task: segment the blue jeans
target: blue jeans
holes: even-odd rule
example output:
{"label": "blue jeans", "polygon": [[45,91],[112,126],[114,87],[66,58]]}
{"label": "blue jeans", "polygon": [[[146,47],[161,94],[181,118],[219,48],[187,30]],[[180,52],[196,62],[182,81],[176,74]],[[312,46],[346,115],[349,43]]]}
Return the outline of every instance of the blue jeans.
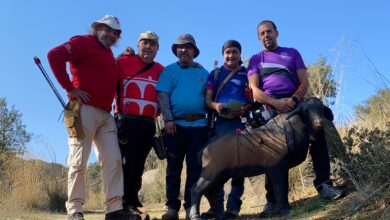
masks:
{"label": "blue jeans", "polygon": [[313,182],[313,183],[316,188],[323,183],[327,183],[331,184],[330,175],[330,161],[327,143],[325,137],[324,131],[322,131],[317,140],[310,145],[309,151],[312,158],[313,165],[313,169],[315,174],[315,178]]}
{"label": "blue jeans", "polygon": [[207,142],[208,140],[208,127],[185,127],[176,124],[177,132],[174,136],[169,134],[164,135],[164,142],[167,148],[167,158],[166,181],[166,193],[167,199],[166,206],[171,209],[179,211],[181,204],[179,197],[180,196],[181,174],[183,166],[183,162],[185,157],[187,167],[186,174],[187,174],[186,179],[184,197],[184,203],[183,205],[185,209],[190,208],[191,204],[191,189],[198,179],[201,172],[201,165],[198,159],[198,154]]}
{"label": "blue jeans", "polygon": [[[233,177],[231,183],[231,190],[228,196],[227,204],[226,209],[228,211],[239,212],[242,204],[241,197],[244,191],[244,177]],[[214,140],[222,136],[227,133],[236,132],[237,127],[242,130],[246,128],[241,122],[241,118],[227,119],[222,117],[218,117],[215,126],[215,136],[213,136],[211,140]],[[224,199],[224,192],[223,187],[218,190],[217,197],[217,201],[223,203]]]}

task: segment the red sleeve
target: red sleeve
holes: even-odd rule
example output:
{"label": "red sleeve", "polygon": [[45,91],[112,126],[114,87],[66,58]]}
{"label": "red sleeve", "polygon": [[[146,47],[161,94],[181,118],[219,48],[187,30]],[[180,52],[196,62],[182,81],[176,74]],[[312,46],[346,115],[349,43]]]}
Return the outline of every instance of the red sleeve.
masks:
{"label": "red sleeve", "polygon": [[48,61],[52,70],[52,71],[60,85],[69,93],[74,87],[67,72],[66,67],[67,62],[76,60],[82,54],[79,54],[83,51],[81,47],[83,46],[84,36],[75,36],[69,40],[69,41],[50,50],[48,54]]}
{"label": "red sleeve", "polygon": [[53,73],[60,85],[68,92],[69,92],[74,88],[68,74],[66,70],[66,64],[69,60],[69,55],[65,48],[65,44],[54,48],[48,52],[48,60]]}

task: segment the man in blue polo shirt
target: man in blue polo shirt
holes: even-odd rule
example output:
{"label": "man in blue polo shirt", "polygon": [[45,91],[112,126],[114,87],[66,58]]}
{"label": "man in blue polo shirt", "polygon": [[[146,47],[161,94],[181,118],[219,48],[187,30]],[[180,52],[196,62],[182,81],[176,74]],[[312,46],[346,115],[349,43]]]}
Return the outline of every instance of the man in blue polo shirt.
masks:
{"label": "man in blue polo shirt", "polygon": [[[241,121],[241,116],[244,116],[246,112],[246,107],[249,101],[246,95],[245,89],[248,83],[247,75],[247,71],[244,66],[241,66],[241,44],[235,40],[228,40],[223,44],[222,53],[224,59],[224,63],[221,67],[217,68],[210,72],[206,89],[206,104],[208,108],[214,110],[216,113],[215,129],[214,136],[210,139],[212,141],[225,134],[234,132],[238,129],[244,130],[245,126]],[[231,190],[228,197],[224,218],[231,219],[237,217],[240,211],[241,205],[242,204],[241,197],[244,191],[244,178],[232,178],[231,183]],[[217,194],[218,205],[223,206],[224,194],[223,187]],[[214,218],[210,210],[207,212],[202,214],[202,218]]]}
{"label": "man in blue polo shirt", "polygon": [[177,220],[181,202],[179,198],[180,192],[180,181],[184,158],[186,159],[186,178],[184,198],[184,207],[188,216],[191,203],[190,189],[200,176],[201,170],[201,166],[198,161],[197,156],[200,151],[206,143],[208,139],[208,131],[206,115],[205,96],[205,90],[208,74],[206,70],[193,60],[199,55],[199,50],[192,35],[188,34],[182,34],[172,46],[172,52],[179,58],[178,62],[168,65],[161,74],[156,87],[160,106],[165,123],[165,132],[164,139],[167,149],[166,193],[167,199],[166,205],[168,208],[167,212],[162,216],[162,220]]}
{"label": "man in blue polo shirt", "polygon": [[[263,110],[261,117],[263,124],[279,113],[285,113],[291,111],[295,106],[299,102],[304,98],[308,89],[309,83],[306,67],[299,52],[293,48],[279,47],[277,43],[277,38],[279,33],[274,22],[268,20],[264,20],[257,26],[258,37],[264,48],[261,52],[252,56],[249,63],[248,74],[249,84],[253,91],[253,95],[256,101],[262,104]],[[323,135],[316,145],[310,147],[310,152],[312,159],[315,176],[314,185],[322,198],[333,200],[339,198],[344,192],[332,186],[330,178],[330,164],[327,144]],[[270,217],[274,215],[288,215],[290,208],[288,201],[288,195],[283,195],[284,201],[276,207],[273,189],[273,184],[267,174],[266,176],[266,195],[267,203],[260,217]],[[288,172],[282,174],[283,183],[277,183],[284,187],[284,192],[288,192]]]}

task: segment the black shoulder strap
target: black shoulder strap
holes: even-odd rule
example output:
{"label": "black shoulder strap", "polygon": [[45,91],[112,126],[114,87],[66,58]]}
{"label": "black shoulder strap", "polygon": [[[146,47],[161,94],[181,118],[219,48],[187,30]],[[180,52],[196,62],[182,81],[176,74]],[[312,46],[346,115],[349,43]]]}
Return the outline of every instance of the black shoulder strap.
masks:
{"label": "black shoulder strap", "polygon": [[154,62],[150,63],[144,66],[143,68],[138,71],[137,72],[137,73],[133,75],[130,79],[137,75],[138,75],[149,70],[154,64]]}
{"label": "black shoulder strap", "polygon": [[[218,96],[226,84],[236,72],[240,70],[240,69],[238,70],[234,70],[229,73],[220,85],[217,90],[215,95],[214,96],[213,101],[216,101]],[[216,111],[214,110],[212,110],[209,127],[212,128],[214,128],[215,124]],[[215,68],[214,71],[214,85],[218,79],[218,75],[220,70],[220,68]]]}
{"label": "black shoulder strap", "polygon": [[[240,71],[238,70],[234,70],[230,72],[223,81],[218,88],[214,98],[214,100],[215,102],[217,98],[220,93],[226,84],[232,77],[237,71]],[[215,74],[214,77],[215,79]],[[215,81],[214,82],[215,84]]]}
{"label": "black shoulder strap", "polygon": [[125,85],[127,85],[125,84],[136,76],[142,74],[144,72],[148,71],[154,64],[154,62],[153,62],[146,65],[138,71],[132,76],[124,82],[122,86],[120,82],[118,82],[117,87],[117,103],[116,101],[117,108],[120,113],[122,112],[120,108],[120,99],[121,87]]}
{"label": "black shoulder strap", "polygon": [[[217,82],[220,69],[217,67],[213,70],[214,78],[213,76],[214,82],[214,84]],[[213,101],[215,101],[215,96],[216,98],[215,94],[213,94],[214,98],[213,96]]]}

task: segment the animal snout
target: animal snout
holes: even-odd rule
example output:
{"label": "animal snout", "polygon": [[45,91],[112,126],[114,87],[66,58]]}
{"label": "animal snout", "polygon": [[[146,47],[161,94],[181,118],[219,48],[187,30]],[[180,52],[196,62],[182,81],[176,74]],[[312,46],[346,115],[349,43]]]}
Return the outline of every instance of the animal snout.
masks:
{"label": "animal snout", "polygon": [[315,119],[313,122],[313,128],[315,132],[316,133],[322,130],[323,126],[323,124],[324,124],[322,119],[318,118],[319,119]]}

